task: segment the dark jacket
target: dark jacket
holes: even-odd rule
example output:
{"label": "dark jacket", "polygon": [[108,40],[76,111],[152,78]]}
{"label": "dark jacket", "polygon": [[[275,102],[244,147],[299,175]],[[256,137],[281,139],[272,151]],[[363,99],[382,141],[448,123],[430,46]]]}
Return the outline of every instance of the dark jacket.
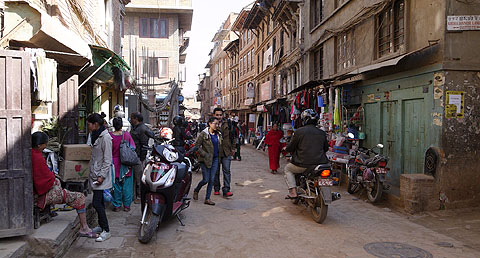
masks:
{"label": "dark jacket", "polygon": [[[198,148],[199,155],[198,162],[205,164],[206,168],[211,168],[213,160],[213,155],[214,149],[213,144],[210,138],[209,128],[207,127],[201,132],[199,134],[195,143],[195,144]],[[217,133],[219,142],[219,158],[223,158],[222,146],[223,142],[221,133]]]}
{"label": "dark jacket", "polygon": [[143,146],[148,146],[149,137],[150,138],[154,138],[154,134],[144,123],[140,123],[135,126],[132,126],[130,133],[134,142],[136,146],[136,150],[137,154],[141,161],[145,160],[147,152],[147,149]]}
{"label": "dark jacket", "polygon": [[191,138],[193,137],[186,135],[185,130],[185,128],[176,126],[173,129],[173,136],[174,140],[172,141],[172,145],[175,146],[179,146],[184,147],[185,143],[185,140],[193,139]]}
{"label": "dark jacket", "polygon": [[307,125],[296,130],[293,135],[289,143],[286,148],[288,152],[292,153],[292,163],[295,165],[306,168],[315,165],[328,163],[328,160],[326,156],[326,152],[328,151],[329,147],[325,132],[323,130],[319,129],[313,125]]}
{"label": "dark jacket", "polygon": [[235,142],[234,140],[234,136],[231,132],[232,128],[231,122],[226,121],[228,120],[223,120],[221,127],[221,133],[223,141],[223,145],[221,151],[223,148],[223,153],[222,157],[226,157],[231,156],[232,152],[236,150],[233,144]]}

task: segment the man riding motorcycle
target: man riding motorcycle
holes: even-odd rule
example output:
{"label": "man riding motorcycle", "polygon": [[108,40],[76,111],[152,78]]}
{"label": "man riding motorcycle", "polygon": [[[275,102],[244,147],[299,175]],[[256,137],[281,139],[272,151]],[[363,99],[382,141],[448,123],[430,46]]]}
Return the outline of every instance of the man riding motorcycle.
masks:
{"label": "man riding motorcycle", "polygon": [[286,198],[292,199],[297,197],[295,174],[303,173],[307,168],[321,164],[328,164],[326,153],[329,147],[325,132],[322,130],[316,127],[319,117],[315,111],[311,109],[307,109],[301,113],[301,117],[303,126],[295,131],[289,143],[286,148],[286,151],[292,153],[292,158],[291,163],[287,164],[285,168],[285,176],[289,191],[289,194]]}

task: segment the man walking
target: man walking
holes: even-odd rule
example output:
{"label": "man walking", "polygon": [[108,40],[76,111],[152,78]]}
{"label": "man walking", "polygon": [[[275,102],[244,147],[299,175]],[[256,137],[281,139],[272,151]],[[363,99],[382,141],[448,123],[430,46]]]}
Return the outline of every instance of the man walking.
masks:
{"label": "man walking", "polygon": [[143,123],[143,115],[138,112],[131,114],[130,118],[130,122],[132,126],[130,133],[135,144],[136,148],[136,152],[141,162],[141,163],[133,167],[134,177],[134,203],[140,203],[140,193],[141,179],[143,172],[146,157],[149,138],[153,138],[154,136],[153,132]]}
{"label": "man walking", "polygon": [[[222,141],[223,145],[221,151],[223,151],[223,156],[221,159],[221,164],[223,175],[223,182],[224,182],[222,190],[224,197],[230,197],[234,194],[230,191],[231,175],[230,166],[231,164],[232,156],[235,150],[233,146],[233,142],[231,130],[232,126],[231,121],[223,117],[224,113],[222,108],[214,108],[214,116],[222,122],[220,132],[221,130]],[[219,166],[216,173],[214,183],[214,195],[220,195],[220,166]]]}

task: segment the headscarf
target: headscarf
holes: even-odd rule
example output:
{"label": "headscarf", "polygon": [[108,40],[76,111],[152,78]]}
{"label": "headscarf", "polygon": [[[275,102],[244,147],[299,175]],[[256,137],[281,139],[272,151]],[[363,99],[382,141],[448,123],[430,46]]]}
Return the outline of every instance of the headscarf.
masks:
{"label": "headscarf", "polygon": [[106,130],[105,126],[102,124],[98,130],[92,131],[91,136],[91,144],[94,145],[96,141],[99,137],[101,133],[105,130]]}

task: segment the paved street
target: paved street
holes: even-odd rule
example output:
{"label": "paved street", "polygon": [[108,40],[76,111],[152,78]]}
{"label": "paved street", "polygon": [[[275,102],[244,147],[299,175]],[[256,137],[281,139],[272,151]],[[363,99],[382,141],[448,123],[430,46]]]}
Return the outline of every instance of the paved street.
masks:
{"label": "paved street", "polygon": [[[377,256],[381,257],[433,257],[469,257],[480,257],[480,252],[469,247],[463,243],[414,223],[410,221],[403,215],[382,207],[378,207],[348,194],[345,190],[339,189],[344,199],[333,203],[324,224],[316,224],[303,206],[296,206],[283,198],[286,193],[283,175],[273,175],[269,173],[266,154],[248,147],[243,147],[242,162],[232,161],[233,187],[234,197],[228,200],[215,196],[211,199],[218,204],[214,207],[205,205],[201,201],[193,202],[190,208],[183,212],[182,217],[186,226],[182,227],[175,219],[161,226],[154,240],[148,245],[139,244],[136,235],[140,218],[140,208],[135,205],[130,213],[109,211],[108,216],[113,237],[105,243],[95,243],[93,239],[80,238],[73,245],[65,257],[210,257],[376,257],[366,252],[376,253],[387,252],[378,242],[395,242],[412,246],[404,256]],[[201,174],[194,174],[194,185],[200,180]],[[440,242],[450,243],[444,247],[438,246]],[[205,195],[205,186],[200,193],[200,198]]]}

